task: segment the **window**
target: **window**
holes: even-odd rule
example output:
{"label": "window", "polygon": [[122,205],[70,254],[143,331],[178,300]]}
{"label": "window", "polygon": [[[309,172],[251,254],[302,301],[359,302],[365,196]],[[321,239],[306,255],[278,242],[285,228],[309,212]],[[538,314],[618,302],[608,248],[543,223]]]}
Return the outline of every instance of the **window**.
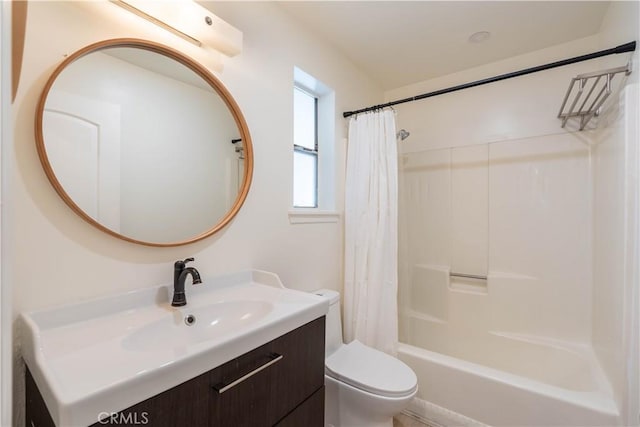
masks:
{"label": "window", "polygon": [[294,87],[294,149],[293,182],[293,206],[297,208],[313,208],[318,207],[318,97],[298,87]]}
{"label": "window", "polygon": [[292,209],[288,212],[291,224],[330,222],[337,222],[340,214],[335,211],[336,201],[336,125],[335,92],[325,84],[298,68],[294,66],[293,95],[293,192]]}

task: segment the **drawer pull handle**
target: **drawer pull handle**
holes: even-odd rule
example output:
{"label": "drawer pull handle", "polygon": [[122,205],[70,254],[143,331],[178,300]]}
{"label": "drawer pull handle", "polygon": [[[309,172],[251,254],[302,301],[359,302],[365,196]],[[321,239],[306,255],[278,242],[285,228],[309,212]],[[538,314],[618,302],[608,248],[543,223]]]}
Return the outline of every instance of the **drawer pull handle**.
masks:
{"label": "drawer pull handle", "polygon": [[271,353],[269,356],[270,360],[269,361],[236,380],[226,385],[223,383],[213,386],[213,388],[221,394],[246,380],[261,371],[278,362],[283,359],[284,356],[276,353]]}

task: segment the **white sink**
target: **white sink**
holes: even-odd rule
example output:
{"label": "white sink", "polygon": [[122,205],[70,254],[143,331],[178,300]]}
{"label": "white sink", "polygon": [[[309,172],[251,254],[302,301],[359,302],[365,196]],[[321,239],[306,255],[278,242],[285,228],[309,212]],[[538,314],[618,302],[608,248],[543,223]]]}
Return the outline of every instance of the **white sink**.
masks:
{"label": "white sink", "polygon": [[284,288],[276,274],[254,270],[222,277],[205,279],[202,284],[187,287],[187,305],[179,308],[169,306],[173,286],[161,286],[77,304],[22,314],[22,354],[37,384],[55,423],[59,426],[91,425],[111,412],[117,412],[195,377],[326,314],[328,310],[328,301],[315,295]]}
{"label": "white sink", "polygon": [[157,351],[165,348],[169,345],[176,349],[187,347],[209,340],[219,339],[234,331],[242,331],[266,316],[275,309],[272,301],[262,301],[243,300],[239,301],[223,301],[194,309],[184,308],[172,314],[168,314],[161,319],[144,325],[134,330],[123,339],[122,344],[125,349],[136,351]]}

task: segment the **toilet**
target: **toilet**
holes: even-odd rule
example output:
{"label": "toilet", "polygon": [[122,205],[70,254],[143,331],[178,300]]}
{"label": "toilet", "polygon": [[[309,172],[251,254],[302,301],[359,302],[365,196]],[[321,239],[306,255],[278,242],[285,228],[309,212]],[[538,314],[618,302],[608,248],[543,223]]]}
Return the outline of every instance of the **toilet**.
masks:
{"label": "toilet", "polygon": [[325,427],[393,427],[392,417],[406,408],[417,392],[417,378],[414,372],[405,364],[396,358],[367,346],[356,340],[348,344],[343,344],[339,298],[340,294],[333,290],[321,289],[314,292],[330,301],[330,307],[326,318],[325,367]]}

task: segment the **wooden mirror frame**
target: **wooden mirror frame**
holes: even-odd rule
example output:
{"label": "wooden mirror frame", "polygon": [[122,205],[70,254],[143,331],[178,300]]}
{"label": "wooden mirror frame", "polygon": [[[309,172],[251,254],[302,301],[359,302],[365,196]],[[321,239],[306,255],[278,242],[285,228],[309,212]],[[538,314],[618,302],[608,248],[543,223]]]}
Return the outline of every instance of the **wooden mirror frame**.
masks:
{"label": "wooden mirror frame", "polygon": [[[58,194],[71,209],[84,220],[101,231],[123,240],[142,245],[157,247],[171,247],[189,244],[203,239],[212,235],[227,225],[235,216],[243,204],[250,188],[253,170],[253,153],[251,139],[247,124],[239,107],[229,92],[217,78],[206,68],[178,51],[166,46],[153,42],[140,39],[124,38],[117,38],[98,42],[87,46],[70,55],[57,67],[49,78],[42,92],[36,109],[35,126],[35,136],[38,155],[47,177]],[[166,56],[186,66],[207,82],[223,100],[234,119],[239,130],[243,145],[245,158],[242,185],[232,207],[220,221],[210,229],[185,240],[174,242],[151,242],[138,240],[116,232],[104,226],[85,213],[72,199],[63,187],[57,178],[48,159],[44,140],[43,119],[44,110],[47,97],[56,79],[67,66],[86,55],[107,48],[115,47],[139,48]]]}

